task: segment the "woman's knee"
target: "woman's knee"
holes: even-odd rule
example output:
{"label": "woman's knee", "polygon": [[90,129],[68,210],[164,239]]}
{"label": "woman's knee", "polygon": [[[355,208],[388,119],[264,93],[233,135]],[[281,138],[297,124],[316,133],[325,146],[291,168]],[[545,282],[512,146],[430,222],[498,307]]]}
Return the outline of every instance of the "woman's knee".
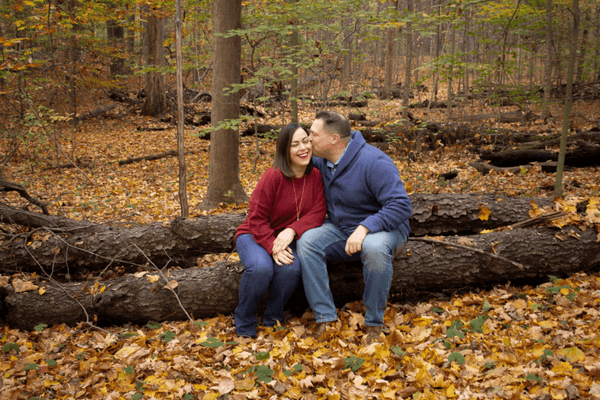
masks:
{"label": "woman's knee", "polygon": [[271,280],[273,275],[273,264],[272,260],[268,259],[268,260],[257,258],[259,259],[255,259],[247,260],[243,264],[245,269],[245,273],[254,276],[259,277],[263,277]]}

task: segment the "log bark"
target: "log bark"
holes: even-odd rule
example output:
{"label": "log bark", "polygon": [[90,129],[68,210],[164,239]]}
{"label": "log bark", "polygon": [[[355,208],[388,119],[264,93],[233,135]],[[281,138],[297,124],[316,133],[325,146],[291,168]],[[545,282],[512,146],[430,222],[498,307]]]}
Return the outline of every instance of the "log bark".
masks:
{"label": "log bark", "polygon": [[[167,264],[187,267],[195,264],[196,258],[208,253],[232,252],[235,231],[245,218],[245,214],[222,214],[193,219],[176,219],[167,224],[161,222],[130,228],[123,228],[67,219],[0,207],[0,223],[14,223],[35,229],[44,228],[51,235],[43,235],[41,240],[25,237],[5,244],[0,251],[0,270],[7,273],[20,270],[41,273],[39,266],[52,267],[55,271],[63,273],[75,270],[80,266],[93,270],[103,269],[112,262],[135,267],[147,263],[147,257],[160,267]],[[415,194],[410,196],[413,208],[413,215],[410,220],[412,236],[477,233],[484,229],[492,229],[528,219],[532,200],[541,208],[552,205],[551,198],[511,198],[493,195],[453,194]],[[485,205],[492,212],[486,221],[479,219],[480,209]]]}
{"label": "log bark", "polygon": [[[560,276],[600,267],[600,244],[597,240],[597,233],[592,230],[582,231],[573,227],[565,227],[562,232],[551,228],[523,229],[462,237],[441,238],[442,242],[413,237],[395,256],[391,295],[415,296],[420,292],[450,293],[456,290],[487,286],[495,283],[545,277],[549,274]],[[96,317],[100,325],[119,324],[126,322],[142,324],[148,321],[183,320],[187,318],[173,293],[167,288],[163,277],[152,283],[147,275],[160,275],[152,271],[140,278],[132,275],[100,282],[58,284],[38,282],[37,286],[46,290],[42,295],[37,289],[17,293],[11,283],[0,287],[0,315],[10,327],[29,330],[41,323],[51,325],[59,323],[75,324]],[[197,319],[232,313],[237,305],[239,282],[243,269],[240,262],[221,262],[212,267],[170,271],[169,279],[178,283],[174,289],[187,312]],[[329,265],[330,285],[338,306],[361,298],[364,285],[361,265],[353,264]],[[301,284],[289,305],[305,304]],[[497,257],[508,257],[510,263]]]}
{"label": "log bark", "polygon": [[[500,167],[510,167],[522,165],[532,162],[558,161],[558,153],[550,150],[536,149],[532,150],[519,150],[500,152],[492,152],[484,151],[480,154],[480,158],[484,160],[489,160],[491,164]],[[566,152],[564,165],[575,167],[586,167],[600,165],[600,145],[591,144],[581,141],[577,141],[577,147]]]}

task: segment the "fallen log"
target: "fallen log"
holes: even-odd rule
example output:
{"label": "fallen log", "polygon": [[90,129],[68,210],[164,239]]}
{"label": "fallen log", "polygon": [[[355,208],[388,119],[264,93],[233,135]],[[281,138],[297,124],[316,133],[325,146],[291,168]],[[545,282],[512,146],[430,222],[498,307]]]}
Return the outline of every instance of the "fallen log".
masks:
{"label": "fallen log", "polygon": [[[100,282],[58,284],[38,281],[27,291],[17,292],[15,287],[22,287],[13,279],[12,284],[5,282],[0,288],[0,313],[5,323],[14,328],[29,330],[41,323],[49,325],[61,323],[73,324],[95,318],[101,325],[132,323],[143,324],[150,320],[186,320],[186,315],[179,305],[175,293],[188,313],[195,318],[205,318],[232,313],[237,305],[239,282],[243,268],[239,262],[220,262],[211,267],[169,271],[169,277],[174,293],[168,288],[165,280],[152,270],[143,276],[130,275]],[[395,256],[391,295],[415,296],[420,292],[450,293],[459,289],[488,286],[496,283],[526,279],[537,279],[549,275],[563,276],[600,267],[600,244],[597,240],[597,233],[592,230],[581,231],[574,227],[566,227],[561,231],[550,228],[523,229],[462,237],[430,238],[412,238]],[[360,299],[364,285],[362,269],[358,263],[330,265],[329,271],[331,288],[338,306]],[[290,306],[305,304],[301,285],[293,296]]]}
{"label": "fallen log", "polygon": [[[232,251],[235,231],[245,218],[245,214],[223,214],[191,219],[176,219],[167,224],[161,222],[129,228],[122,228],[50,216],[42,218],[37,214],[8,208],[0,207],[0,223],[15,223],[35,229],[45,228],[39,238],[25,236],[4,245],[0,251],[0,270],[9,273],[20,270],[40,273],[39,266],[52,266],[55,271],[65,273],[68,267],[71,272],[81,266],[94,270],[103,269],[112,262],[121,265],[137,266],[146,264],[148,256],[155,264],[162,266],[167,264],[188,267],[194,265],[196,258],[208,253],[226,253]],[[477,233],[484,229],[491,229],[512,224],[529,218],[532,199],[540,207],[552,206],[552,198],[513,198],[491,195],[453,194],[415,194],[410,196],[413,208],[413,214],[410,223],[413,236],[465,233]],[[478,216],[484,205],[491,213],[487,220],[483,220]]]}
{"label": "fallen log", "polygon": [[108,112],[119,106],[116,104],[111,104],[111,105],[83,113],[78,116],[74,117],[78,121],[83,121],[106,113]]}
{"label": "fallen log", "polygon": [[47,215],[49,214],[46,203],[43,202],[30,196],[25,187],[17,183],[9,181],[0,177],[0,193],[14,191],[31,203],[37,205],[42,209],[43,213]]}
{"label": "fallen log", "polygon": [[[132,157],[122,160],[117,163],[120,165],[124,165],[142,161],[151,161],[169,157],[173,157],[178,155],[178,152],[175,150],[169,150],[164,152],[156,154],[146,156],[136,157]],[[197,151],[185,151],[185,154],[193,154],[197,153]],[[201,151],[205,151],[203,148]]]}
{"label": "fallen log", "polygon": [[496,114],[487,114],[465,115],[461,118],[465,122],[469,122],[494,121],[501,123],[511,123],[526,122],[529,118],[529,116],[521,111],[514,111],[510,112]]}
{"label": "fallen log", "polygon": [[[480,159],[487,160],[493,165],[500,167],[510,167],[522,165],[532,162],[558,161],[558,151],[535,149],[530,150],[520,150],[497,152],[482,151],[480,155]],[[600,165],[600,145],[591,144],[578,140],[576,148],[566,150],[564,165],[575,167],[587,167]]]}
{"label": "fallen log", "polygon": [[[540,166],[544,172],[551,173],[556,172],[557,166],[557,162],[551,161],[547,162],[537,163],[535,162],[528,165],[523,165],[511,167],[499,167],[489,164],[474,162],[469,162],[468,165],[473,167],[477,169],[482,175],[487,175],[491,170],[497,171],[503,173],[508,171],[514,174],[519,174],[523,170],[528,170],[532,168],[536,165]],[[567,171],[571,170],[574,168],[565,165],[564,170]]]}

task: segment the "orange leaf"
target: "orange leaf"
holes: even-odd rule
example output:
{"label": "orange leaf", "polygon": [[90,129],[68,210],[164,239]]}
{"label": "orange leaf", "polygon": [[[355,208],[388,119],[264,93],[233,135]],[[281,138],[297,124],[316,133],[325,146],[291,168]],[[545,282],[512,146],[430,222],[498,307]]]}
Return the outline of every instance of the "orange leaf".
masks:
{"label": "orange leaf", "polygon": [[487,221],[490,215],[491,215],[491,211],[484,205],[483,204],[480,208],[480,211],[478,216],[480,220],[485,221]]}

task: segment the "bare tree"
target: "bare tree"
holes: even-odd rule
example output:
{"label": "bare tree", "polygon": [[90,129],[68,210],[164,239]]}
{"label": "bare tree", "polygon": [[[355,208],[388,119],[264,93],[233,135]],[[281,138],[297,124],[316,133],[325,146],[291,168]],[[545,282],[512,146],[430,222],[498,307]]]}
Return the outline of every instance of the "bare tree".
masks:
{"label": "bare tree", "polygon": [[221,202],[231,202],[240,203],[248,200],[240,181],[239,174],[239,141],[238,128],[222,128],[220,124],[239,120],[239,91],[225,92],[234,84],[239,84],[241,80],[241,38],[237,35],[225,36],[232,30],[241,29],[241,0],[222,0],[213,2],[213,17],[214,37],[213,42],[214,64],[212,91],[212,99],[211,122],[213,130],[211,134],[210,152],[209,183],[207,194],[200,207],[204,209],[210,209],[215,207]]}
{"label": "bare tree", "polygon": [[142,115],[153,116],[157,116],[165,112],[167,108],[165,80],[164,76],[160,70],[164,64],[164,19],[159,15],[160,10],[153,10],[151,9],[147,16],[147,67],[151,67],[153,70],[146,73],[146,99],[142,111]]}

